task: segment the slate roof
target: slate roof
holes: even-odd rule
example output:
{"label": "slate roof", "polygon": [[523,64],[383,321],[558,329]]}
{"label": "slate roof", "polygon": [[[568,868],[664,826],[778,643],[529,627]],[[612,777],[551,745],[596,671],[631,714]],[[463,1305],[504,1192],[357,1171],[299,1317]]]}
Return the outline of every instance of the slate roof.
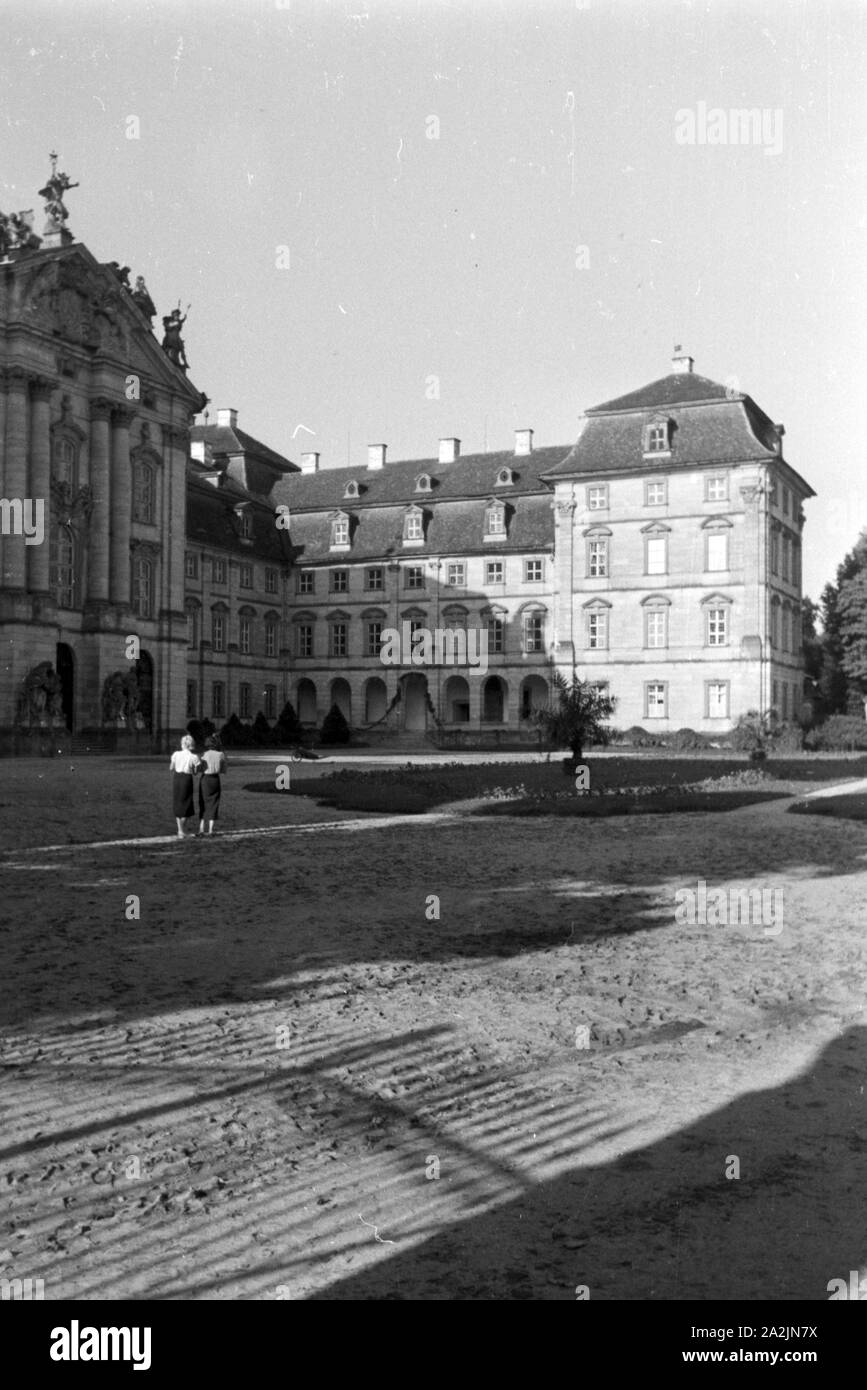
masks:
{"label": "slate roof", "polygon": [[425,505],[425,498],[418,499],[426,516],[425,539],[422,544],[403,545],[405,505],[368,507],[347,501],[342,507],[351,517],[351,547],[347,552],[330,549],[331,529],[322,509],[304,512],[291,511],[291,538],[296,564],[326,563],[336,566],[364,561],[399,559],[409,562],[434,554],[470,555],[481,554],[490,559],[518,551],[543,551],[553,549],[554,529],[551,493],[546,492],[518,498],[507,509],[507,537],[504,541],[490,542],[483,541],[486,498],[445,500],[433,505]]}
{"label": "slate roof", "polygon": [[[203,475],[206,470],[189,467],[187,475],[186,502],[186,530],[187,540],[234,553],[249,559],[284,564],[292,558],[286,532],[277,529],[273,510],[225,475],[221,476],[219,485],[206,481]],[[251,541],[241,540],[235,508],[242,501],[248,502],[252,525]]]}
{"label": "slate roof", "polygon": [[667,407],[676,404],[727,399],[727,387],[693,372],[682,372],[670,374],[636,390],[592,408],[587,413],[644,410]]}
{"label": "slate roof", "polygon": [[191,428],[191,440],[196,441],[204,441],[214,456],[246,454],[265,462],[280,472],[288,472],[298,468],[296,464],[240,429],[214,425],[196,425]]}
{"label": "slate roof", "polygon": [[[354,505],[342,496],[349,480],[356,480],[362,489],[359,501],[365,505],[391,504],[487,497],[491,494],[517,496],[551,491],[541,479],[543,473],[566,456],[571,445],[535,449],[531,454],[518,456],[511,450],[461,456],[451,463],[441,464],[436,457],[388,462],[383,468],[371,470],[363,465],[323,469],[314,474],[295,473],[287,475],[276,483],[271,496],[274,505],[287,504],[294,511],[332,509]],[[511,468],[516,478],[512,486],[496,487],[496,476],[504,466]],[[429,494],[415,492],[416,479],[423,473],[429,474],[434,484]]]}

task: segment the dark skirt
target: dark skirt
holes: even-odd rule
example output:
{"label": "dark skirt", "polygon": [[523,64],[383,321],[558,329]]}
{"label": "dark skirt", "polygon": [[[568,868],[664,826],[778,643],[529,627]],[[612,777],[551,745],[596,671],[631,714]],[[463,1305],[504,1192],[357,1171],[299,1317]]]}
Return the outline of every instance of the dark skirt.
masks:
{"label": "dark skirt", "polygon": [[189,773],[180,773],[176,771],[173,774],[173,805],[175,817],[183,819],[191,817],[195,814],[194,803],[194,796],[193,775]]}
{"label": "dark skirt", "polygon": [[217,819],[221,793],[221,777],[217,774],[203,774],[200,780],[199,793],[199,814],[201,820],[213,821]]}

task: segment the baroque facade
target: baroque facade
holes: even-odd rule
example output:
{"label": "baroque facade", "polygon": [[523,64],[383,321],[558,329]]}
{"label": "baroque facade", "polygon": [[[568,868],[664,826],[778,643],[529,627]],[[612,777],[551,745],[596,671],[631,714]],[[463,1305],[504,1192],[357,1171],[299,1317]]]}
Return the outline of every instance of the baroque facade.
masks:
{"label": "baroque facade", "polygon": [[126,268],[101,264],[68,233],[62,196],[72,184],[54,169],[47,189],[44,237],[34,235],[32,213],[0,215],[0,642],[0,745],[27,749],[27,734],[133,737],[144,746],[164,746],[192,718],[277,717],[287,699],[311,727],[336,703],[356,730],[512,734],[528,729],[531,711],[549,700],[553,670],[599,682],[617,698],[616,725],[724,732],[745,710],[775,708],[784,719],[796,718],[802,702],[801,557],[804,503],[814,492],[783,456],[783,431],[748,396],[695,374],[691,357],[678,353],[666,377],[586,412],[576,442],[537,448],[532,429],[518,430],[511,450],[462,456],[458,438],[443,439],[435,457],[389,462],[385,445],[371,445],[366,465],[323,469],[318,454],[303,454],[299,466],[240,429],[234,409],[192,422],[207,400],[188,380],[179,309],[165,318],[162,345],[153,334],[154,307],[140,278],[131,289]]}

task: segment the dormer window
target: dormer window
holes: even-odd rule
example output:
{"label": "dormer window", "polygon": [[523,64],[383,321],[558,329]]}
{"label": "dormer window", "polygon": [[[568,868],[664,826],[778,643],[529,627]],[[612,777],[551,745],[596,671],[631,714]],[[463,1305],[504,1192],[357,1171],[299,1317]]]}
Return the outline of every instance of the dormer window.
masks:
{"label": "dormer window", "polygon": [[238,509],[236,512],[239,528],[239,534],[242,540],[252,540],[252,518],[248,509]]}
{"label": "dormer window", "polygon": [[643,449],[644,454],[656,455],[669,453],[671,449],[671,440],[672,432],[671,421],[664,417],[655,417],[649,421],[645,427]]}
{"label": "dormer window", "polygon": [[348,549],[350,542],[350,519],[345,513],[337,513],[331,520],[331,549]]}
{"label": "dormer window", "polygon": [[416,492],[426,493],[431,491],[432,487],[432,480],[429,474],[424,473],[416,479],[415,488]]}
{"label": "dormer window", "polygon": [[489,503],[485,512],[485,522],[484,539],[496,541],[506,539],[506,516],[504,503],[495,500]]}
{"label": "dormer window", "polygon": [[496,486],[509,486],[514,485],[515,479],[514,471],[509,466],[505,466],[497,473],[496,482]]}
{"label": "dormer window", "polygon": [[360,495],[360,491],[358,482],[354,480],[350,480],[346,485],[344,492],[344,499],[358,499]]}
{"label": "dormer window", "polygon": [[405,544],[419,544],[424,542],[424,519],[422,511],[414,507],[406,512],[404,519],[404,526],[403,539]]}

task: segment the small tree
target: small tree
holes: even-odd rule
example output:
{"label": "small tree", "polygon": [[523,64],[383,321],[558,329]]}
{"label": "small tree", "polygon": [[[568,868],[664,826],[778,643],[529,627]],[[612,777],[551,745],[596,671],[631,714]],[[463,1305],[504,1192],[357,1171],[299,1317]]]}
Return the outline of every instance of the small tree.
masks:
{"label": "small tree", "polygon": [[349,742],[351,737],[351,731],[343,714],[337,705],[333,704],[323,722],[321,734],[321,741],[325,744],[344,744]]}
{"label": "small tree", "polygon": [[304,732],[303,727],[298,717],[292,701],[287,701],[280,715],[275,728],[275,735],[279,743],[293,745],[301,742]]}
{"label": "small tree", "polygon": [[273,745],[274,737],[270,726],[267,719],[262,711],[259,711],[254,720],[252,728],[253,741],[260,746],[269,746]]}
{"label": "small tree", "polygon": [[552,743],[567,744],[572,753],[566,770],[572,772],[583,757],[583,746],[589,742],[607,742],[608,732],[603,723],[614,714],[616,700],[591,683],[582,681],[574,673],[570,682],[559,672],[555,672],[552,680],[558,701],[555,706],[535,711],[533,717]]}

